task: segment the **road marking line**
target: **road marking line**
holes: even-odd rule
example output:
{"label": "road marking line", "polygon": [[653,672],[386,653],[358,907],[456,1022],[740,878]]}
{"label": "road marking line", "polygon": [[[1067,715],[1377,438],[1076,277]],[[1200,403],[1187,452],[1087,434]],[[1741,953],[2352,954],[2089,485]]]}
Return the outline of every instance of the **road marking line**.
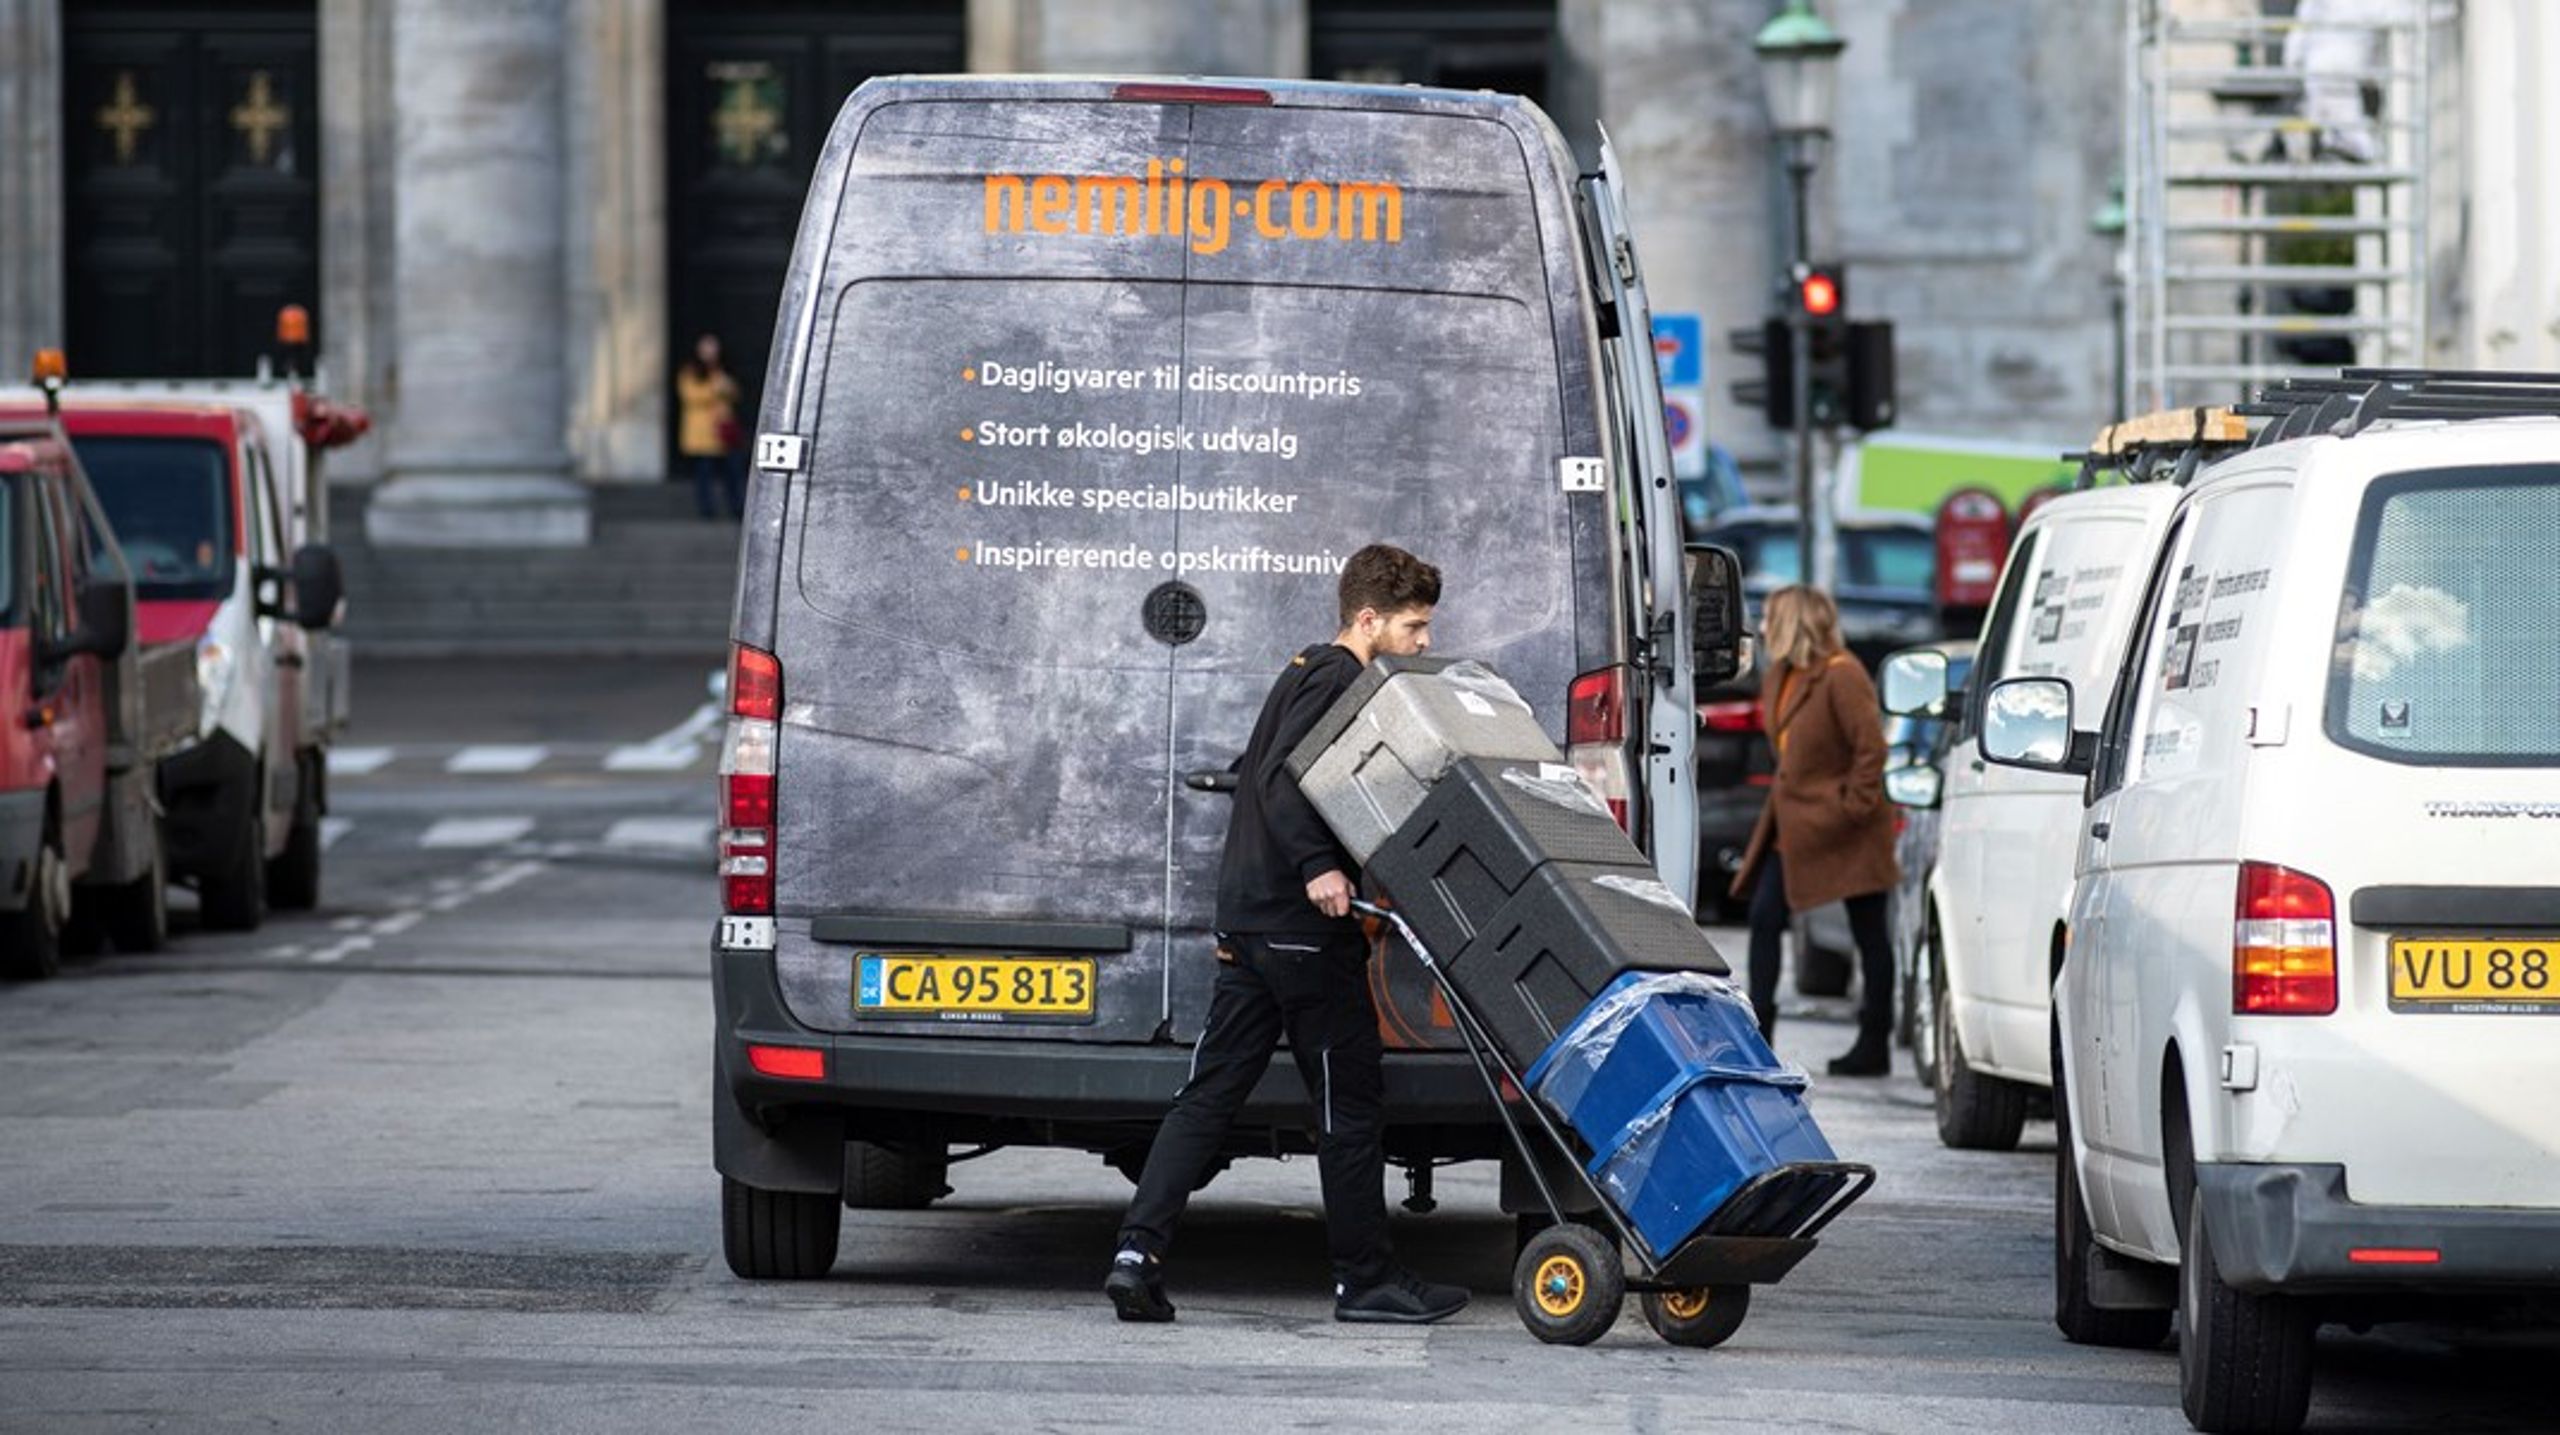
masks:
{"label": "road marking line", "polygon": [[544,745],[489,744],[464,747],[447,760],[444,771],[457,774],[490,773],[519,773],[531,770],[549,756],[550,749]]}
{"label": "road marking line", "polygon": [[503,869],[476,884],[470,889],[473,896],[493,895],[530,879],[546,870],[548,864],[538,860],[526,860]]}
{"label": "road marking line", "polygon": [[346,835],[355,824],[352,819],[332,816],[323,816],[320,827],[320,841],[323,851],[327,850]]}
{"label": "road marking line", "polygon": [[681,817],[634,817],[617,820],[602,838],[606,846],[709,852],[714,824],[707,818]]}
{"label": "road marking line", "polygon": [[358,935],[346,938],[337,943],[312,953],[308,960],[314,964],[330,964],[338,962],[351,953],[370,949],[375,944],[372,936]]}
{"label": "road marking line", "polygon": [[426,918],[426,911],[419,909],[412,909],[393,914],[374,923],[371,929],[372,934],[377,937],[397,936],[413,928]]}
{"label": "road marking line", "polygon": [[327,753],[327,768],[331,775],[363,775],[377,771],[392,762],[397,755],[394,748],[379,746],[365,746],[351,747],[342,746],[329,749]]}
{"label": "road marking line", "polygon": [[368,919],[361,916],[350,915],[333,920],[331,926],[334,931],[345,933],[360,930],[366,925]]}
{"label": "road marking line", "polygon": [[694,765],[702,758],[701,750],[695,745],[665,746],[642,744],[614,748],[606,756],[603,766],[607,772],[668,772],[681,771]]}
{"label": "road marking line", "polygon": [[419,837],[420,847],[435,849],[470,848],[496,846],[516,841],[534,828],[534,818],[522,816],[441,818]]}

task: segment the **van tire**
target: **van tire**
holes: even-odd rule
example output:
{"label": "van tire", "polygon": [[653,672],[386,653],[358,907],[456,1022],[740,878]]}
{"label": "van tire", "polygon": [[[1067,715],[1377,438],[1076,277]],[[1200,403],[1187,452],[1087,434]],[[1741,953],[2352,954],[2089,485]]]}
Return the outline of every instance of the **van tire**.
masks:
{"label": "van tire", "polygon": [[929,1153],[899,1149],[860,1140],[846,1143],[844,1205],[858,1209],[885,1210],[917,1210],[952,1192],[947,1183],[947,1154],[937,1147]]}
{"label": "van tire", "polygon": [[168,918],[165,856],[155,833],[148,869],[132,880],[119,885],[92,889],[88,895],[106,935],[119,953],[144,954],[160,951],[167,943]]}
{"label": "van tire", "polygon": [[65,953],[64,935],[70,919],[67,864],[58,827],[49,818],[36,855],[27,902],[19,911],[0,914],[0,978],[23,981],[48,979],[59,973]]}
{"label": "van tire", "polygon": [[1962,1150],[2009,1151],[2016,1149],[2024,1127],[2028,1089],[2017,1083],[1975,1072],[1966,1061],[1952,1012],[1952,1001],[1942,974],[1932,993],[1934,1072],[1931,1085],[1938,1133],[1944,1147]]}
{"label": "van tire", "polygon": [[291,827],[283,851],[266,866],[267,902],[270,908],[280,911],[310,911],[320,904],[322,858],[321,818],[318,782],[320,762],[316,754],[308,754],[297,763],[300,776]]}
{"label": "van tire", "polygon": [[2061,1087],[2061,1066],[2055,1061],[2056,1174],[2053,1186],[2055,1221],[2054,1262],[2055,1324],[2072,1344],[2117,1348],[2154,1349],[2169,1333],[2174,1313],[2166,1310],[2123,1310],[2099,1308],[2090,1302],[2087,1280],[2096,1246],[2073,1158],[2066,1099]]}
{"label": "van tire", "polygon": [[2182,1406],[2193,1427],[2204,1432],[2269,1432],[2279,1435],[2299,1429],[2307,1414],[2312,1379],[2313,1321],[2299,1302],[2281,1295],[2253,1295],[2234,1290],[2222,1281],[2209,1243],[2201,1193],[2190,1193],[2185,1222],[2179,1285],[2181,1331],[2180,1377]]}
{"label": "van tire", "polygon": [[837,1256],[843,1208],[832,1194],[762,1190],[726,1176],[722,1177],[723,1253],[734,1275],[749,1280],[805,1280],[822,1278],[831,1272]]}
{"label": "van tire", "polygon": [[256,797],[252,795],[252,808],[229,849],[219,856],[220,870],[202,874],[198,886],[203,925],[210,930],[251,932],[260,928],[266,915],[265,844],[265,817],[255,806]]}

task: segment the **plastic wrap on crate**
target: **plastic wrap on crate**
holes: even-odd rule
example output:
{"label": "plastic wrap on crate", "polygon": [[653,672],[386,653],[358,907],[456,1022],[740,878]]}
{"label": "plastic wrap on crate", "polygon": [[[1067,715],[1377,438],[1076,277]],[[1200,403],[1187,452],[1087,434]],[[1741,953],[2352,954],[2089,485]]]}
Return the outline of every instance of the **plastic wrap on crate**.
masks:
{"label": "plastic wrap on crate", "polygon": [[[1669,1065],[1637,1079],[1648,1089],[1645,1099],[1657,1106],[1667,1096],[1659,1088],[1677,1072],[1732,1070],[1771,1073],[1800,1087],[1808,1080],[1803,1070],[1781,1063],[1757,1037],[1757,1018],[1746,994],[1729,979],[1695,971],[1628,973],[1605,990],[1525,1074],[1530,1089],[1569,1119],[1581,1108],[1595,1078],[1609,1066],[1625,1033],[1643,1014],[1663,1012],[1665,998],[1713,1003],[1723,1009],[1723,1021],[1663,1021],[1650,1024],[1661,1049],[1653,1060]],[[1587,1139],[1603,1138],[1608,1132],[1585,1132]]]}
{"label": "plastic wrap on crate", "polygon": [[1526,703],[1500,676],[1479,662],[1461,661],[1432,666],[1398,666],[1377,672],[1383,658],[1351,686],[1286,760],[1290,772],[1351,857],[1362,864],[1411,816],[1451,764],[1463,758],[1561,763],[1562,755]]}
{"label": "plastic wrap on crate", "polygon": [[1505,768],[1500,775],[1502,781],[1526,794],[1567,810],[1615,822],[1614,814],[1577,771],[1562,764],[1541,764],[1538,771],[1521,768]]}
{"label": "plastic wrap on crate", "polygon": [[1687,916],[1692,915],[1691,905],[1658,879],[1651,878],[1612,875],[1595,878],[1594,885],[1605,889],[1619,892],[1658,907]]}

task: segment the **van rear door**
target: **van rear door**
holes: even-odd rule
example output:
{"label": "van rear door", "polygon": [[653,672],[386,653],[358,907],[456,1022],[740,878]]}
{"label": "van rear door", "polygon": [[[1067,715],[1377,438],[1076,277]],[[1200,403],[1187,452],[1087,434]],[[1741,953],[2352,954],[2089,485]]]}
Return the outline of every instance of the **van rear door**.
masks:
{"label": "van rear door", "polygon": [[1491,661],[1517,684],[1555,736],[1591,609],[1607,614],[1604,497],[1563,491],[1562,464],[1573,432],[1559,318],[1581,313],[1545,244],[1572,244],[1552,157],[1523,143],[1530,126],[1459,106],[1361,109],[1337,91],[1279,91],[1281,103],[1086,98],[899,81],[881,103],[854,100],[841,203],[822,181],[800,243],[825,246],[808,304],[806,356],[777,347],[765,428],[791,413],[809,448],[786,528],[772,631],[784,676],[777,812],[778,964],[795,1016],[821,1029],[1003,1031],[996,1023],[854,1017],[855,957],[889,948],[1095,951],[1100,999],[1091,1022],[1043,1021],[1015,1033],[1111,1040],[1188,1037],[1205,1009],[1217,866],[1231,802],[1182,781],[1234,761],[1269,685],[1292,653],[1333,633],[1339,565],[1364,542],[1397,542],[1446,570],[1439,646]]}

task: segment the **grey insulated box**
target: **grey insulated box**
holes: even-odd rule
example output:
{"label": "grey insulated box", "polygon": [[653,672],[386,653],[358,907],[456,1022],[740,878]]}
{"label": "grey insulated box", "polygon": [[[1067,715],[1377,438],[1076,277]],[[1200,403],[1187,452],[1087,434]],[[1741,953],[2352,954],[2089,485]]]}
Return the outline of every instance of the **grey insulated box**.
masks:
{"label": "grey insulated box", "polygon": [[1365,870],[1437,958],[1454,958],[1527,882],[1536,870],[1549,862],[1642,869],[1648,861],[1571,766],[1465,758],[1454,762],[1414,813],[1369,859]]}
{"label": "grey insulated box", "polygon": [[1535,1062],[1603,989],[1629,970],[1690,971],[1727,976],[1730,970],[1697,926],[1690,911],[1647,867],[1598,866],[1557,862],[1538,868],[1520,892],[1501,907],[1454,959],[1443,958],[1450,979],[1508,1056],[1523,1068]]}
{"label": "grey insulated box", "polygon": [[1476,663],[1382,658],[1372,663],[1285,761],[1289,771],[1353,859],[1363,865],[1421,805],[1432,785],[1461,757],[1561,763],[1562,756],[1522,699],[1490,669]]}

